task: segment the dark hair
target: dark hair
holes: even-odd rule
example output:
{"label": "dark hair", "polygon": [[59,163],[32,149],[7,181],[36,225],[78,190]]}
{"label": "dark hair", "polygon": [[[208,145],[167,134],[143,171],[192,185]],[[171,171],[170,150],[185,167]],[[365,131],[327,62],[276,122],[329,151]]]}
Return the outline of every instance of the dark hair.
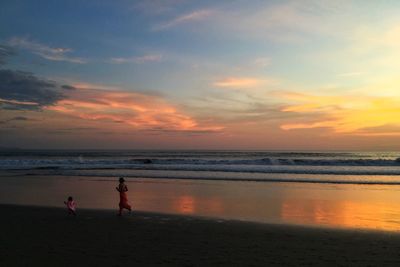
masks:
{"label": "dark hair", "polygon": [[125,182],[124,178],[122,177],[120,177],[119,180],[120,184],[121,183]]}
{"label": "dark hair", "polygon": [[72,196],[69,196],[68,199],[68,201],[72,201],[73,200]]}

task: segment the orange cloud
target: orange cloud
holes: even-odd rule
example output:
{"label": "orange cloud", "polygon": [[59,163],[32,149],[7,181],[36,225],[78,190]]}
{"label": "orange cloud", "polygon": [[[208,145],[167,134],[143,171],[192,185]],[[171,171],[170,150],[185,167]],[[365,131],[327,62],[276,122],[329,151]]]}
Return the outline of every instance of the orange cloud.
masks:
{"label": "orange cloud", "polygon": [[213,85],[217,87],[232,88],[252,88],[263,85],[264,84],[268,82],[268,81],[260,79],[244,77],[228,77],[223,79],[222,79],[213,83]]}
{"label": "orange cloud", "polygon": [[[385,125],[400,126],[399,118],[400,116],[400,98],[390,97],[354,96],[320,96],[301,94],[289,94],[285,95],[286,99],[300,103],[289,105],[281,110],[285,112],[310,113],[311,122],[294,122],[281,125],[281,129],[288,130],[299,129],[322,128],[322,127],[331,128],[338,133],[349,133],[374,136],[381,135],[393,135],[398,133],[393,131],[393,127],[386,129]],[[379,127],[379,131],[371,133],[365,132],[364,129]]]}
{"label": "orange cloud", "polygon": [[72,85],[74,87],[80,89],[92,89],[94,88],[104,90],[111,90],[113,91],[122,90],[118,87],[112,86],[100,84],[96,84],[83,82],[73,82],[67,81],[67,83]]}
{"label": "orange cloud", "polygon": [[215,126],[201,126],[196,120],[180,111],[160,97],[135,92],[117,91],[94,89],[79,89],[69,91],[66,98],[56,103],[56,105],[45,108],[49,110],[88,120],[99,120],[113,122],[123,123],[136,129],[147,130],[184,131],[220,131],[223,127]]}

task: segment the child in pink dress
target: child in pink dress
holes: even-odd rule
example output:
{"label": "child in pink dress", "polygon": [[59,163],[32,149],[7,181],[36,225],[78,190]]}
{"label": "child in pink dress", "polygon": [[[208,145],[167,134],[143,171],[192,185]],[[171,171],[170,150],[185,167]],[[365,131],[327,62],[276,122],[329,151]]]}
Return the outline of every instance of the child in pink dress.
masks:
{"label": "child in pink dress", "polygon": [[76,204],[72,197],[70,196],[67,201],[64,201],[64,203],[67,207],[68,211],[68,214],[72,214],[72,215],[76,216],[76,211],[75,213],[76,205]]}

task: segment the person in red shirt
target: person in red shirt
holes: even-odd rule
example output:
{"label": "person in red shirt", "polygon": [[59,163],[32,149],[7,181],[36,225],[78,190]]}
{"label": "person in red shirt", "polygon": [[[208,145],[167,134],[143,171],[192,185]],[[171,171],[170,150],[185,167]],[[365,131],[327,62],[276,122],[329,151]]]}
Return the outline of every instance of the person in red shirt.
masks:
{"label": "person in red shirt", "polygon": [[115,189],[119,192],[120,198],[119,207],[119,211],[118,215],[121,216],[122,214],[123,209],[125,209],[129,210],[130,213],[131,211],[131,207],[128,203],[127,193],[126,193],[128,190],[128,188],[124,182],[125,182],[124,178],[120,177],[119,180],[119,186]]}

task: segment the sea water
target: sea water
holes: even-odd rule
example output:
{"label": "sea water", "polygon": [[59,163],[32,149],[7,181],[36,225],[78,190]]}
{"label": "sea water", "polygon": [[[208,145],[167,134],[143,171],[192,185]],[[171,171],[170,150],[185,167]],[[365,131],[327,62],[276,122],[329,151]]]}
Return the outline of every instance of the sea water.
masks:
{"label": "sea water", "polygon": [[14,151],[0,151],[0,170],[18,170],[26,174],[39,173],[43,175],[62,175],[107,177],[112,176],[139,177],[143,178],[196,179],[243,180],[301,182],[324,183],[328,182],[341,183],[367,183],[400,184],[400,153],[394,152],[286,152],[264,151],[126,151],[103,151],[87,150],[77,151],[55,150],[16,150]]}

